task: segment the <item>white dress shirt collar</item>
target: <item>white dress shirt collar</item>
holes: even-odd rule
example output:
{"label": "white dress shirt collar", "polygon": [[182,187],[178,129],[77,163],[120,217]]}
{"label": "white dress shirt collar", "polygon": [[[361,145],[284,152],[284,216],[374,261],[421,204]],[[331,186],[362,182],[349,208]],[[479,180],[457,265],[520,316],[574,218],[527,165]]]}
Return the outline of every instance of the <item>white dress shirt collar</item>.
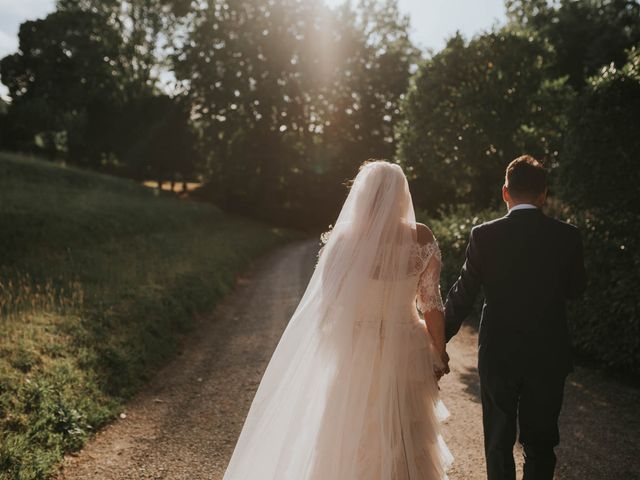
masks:
{"label": "white dress shirt collar", "polygon": [[509,210],[509,212],[523,209],[537,209],[538,207],[532,204],[526,203],[521,203],[523,204],[518,204],[513,207]]}

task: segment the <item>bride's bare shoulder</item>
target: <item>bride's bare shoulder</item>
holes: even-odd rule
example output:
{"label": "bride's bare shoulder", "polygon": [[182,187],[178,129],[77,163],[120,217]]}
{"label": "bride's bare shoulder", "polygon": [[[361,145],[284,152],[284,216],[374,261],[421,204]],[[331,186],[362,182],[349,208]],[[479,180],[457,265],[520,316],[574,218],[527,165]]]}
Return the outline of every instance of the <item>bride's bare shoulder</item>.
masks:
{"label": "bride's bare shoulder", "polygon": [[416,222],[417,240],[419,244],[424,245],[431,243],[435,240],[435,238],[431,230],[425,224]]}

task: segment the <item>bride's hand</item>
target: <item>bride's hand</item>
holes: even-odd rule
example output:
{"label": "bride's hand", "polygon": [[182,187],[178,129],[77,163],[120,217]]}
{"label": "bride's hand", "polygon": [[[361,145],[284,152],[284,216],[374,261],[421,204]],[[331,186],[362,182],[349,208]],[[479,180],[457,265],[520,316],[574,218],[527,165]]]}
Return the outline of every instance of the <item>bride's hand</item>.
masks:
{"label": "bride's hand", "polygon": [[441,352],[438,352],[440,361],[439,364],[434,365],[434,373],[438,382],[445,374],[450,373],[449,362],[450,359],[448,354],[444,348]]}
{"label": "bride's hand", "polygon": [[449,363],[450,359],[449,355],[447,354],[446,349],[442,351],[441,359],[445,367],[444,371],[444,375],[450,373]]}

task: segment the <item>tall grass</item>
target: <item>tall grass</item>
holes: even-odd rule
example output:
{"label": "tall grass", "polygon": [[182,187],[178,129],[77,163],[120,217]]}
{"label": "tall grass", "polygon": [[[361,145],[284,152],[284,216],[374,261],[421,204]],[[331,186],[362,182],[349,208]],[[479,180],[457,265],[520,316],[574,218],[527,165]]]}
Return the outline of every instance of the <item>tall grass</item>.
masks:
{"label": "tall grass", "polygon": [[124,401],[159,367],[176,353],[182,337],[192,327],[195,315],[207,311],[233,286],[236,273],[255,256],[293,234],[224,214],[211,205],[182,201],[126,181],[12,155],[0,154],[0,479],[42,479],[51,475],[64,452],[80,448],[90,434],[118,414]]}

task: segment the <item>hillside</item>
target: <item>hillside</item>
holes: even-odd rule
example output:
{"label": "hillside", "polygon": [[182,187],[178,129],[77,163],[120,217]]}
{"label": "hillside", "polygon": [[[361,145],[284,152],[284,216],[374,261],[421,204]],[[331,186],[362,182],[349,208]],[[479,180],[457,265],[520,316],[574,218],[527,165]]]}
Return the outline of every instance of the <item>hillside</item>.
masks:
{"label": "hillside", "polygon": [[9,154],[0,153],[0,479],[26,479],[47,478],[65,452],[79,448],[92,432],[119,414],[121,404],[160,366],[177,352],[182,335],[191,328],[198,313],[208,311],[233,285],[237,274],[251,259],[293,234],[225,214],[213,206],[177,199],[124,180]]}

